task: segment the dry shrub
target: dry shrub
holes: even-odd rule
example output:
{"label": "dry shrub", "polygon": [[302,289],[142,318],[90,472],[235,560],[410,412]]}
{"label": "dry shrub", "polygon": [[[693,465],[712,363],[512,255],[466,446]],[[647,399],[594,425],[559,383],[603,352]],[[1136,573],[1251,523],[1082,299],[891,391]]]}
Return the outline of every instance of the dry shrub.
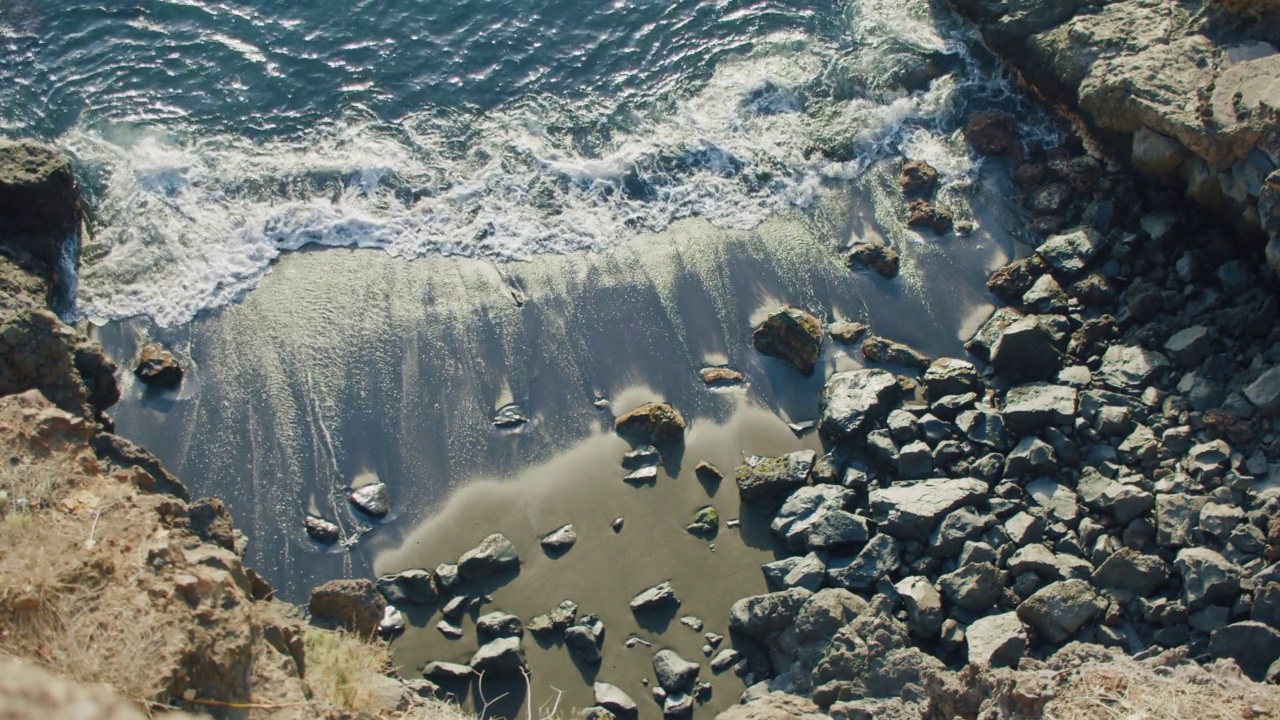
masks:
{"label": "dry shrub", "polygon": [[306,677],[316,695],[322,700],[339,708],[352,711],[360,711],[367,700],[362,696],[362,683],[368,676],[385,672],[392,666],[390,647],[376,639],[364,640],[353,634],[308,628],[305,638],[306,664]]}
{"label": "dry shrub", "polygon": [[[46,464],[8,463],[0,466],[0,514],[19,512],[37,512],[51,507],[55,499],[63,494],[74,482],[75,476],[61,468]],[[20,503],[25,503],[26,508],[19,508]]]}
{"label": "dry shrub", "polygon": [[1266,717],[1280,717],[1280,688],[1251,682],[1242,677],[1235,666],[1222,663],[1204,668],[1190,664],[1172,668],[1166,667],[1150,668],[1134,662],[1121,661],[1114,664],[1088,665],[1072,672],[1065,683],[1057,688],[1056,698],[1044,708],[1047,720],[1247,720]]}

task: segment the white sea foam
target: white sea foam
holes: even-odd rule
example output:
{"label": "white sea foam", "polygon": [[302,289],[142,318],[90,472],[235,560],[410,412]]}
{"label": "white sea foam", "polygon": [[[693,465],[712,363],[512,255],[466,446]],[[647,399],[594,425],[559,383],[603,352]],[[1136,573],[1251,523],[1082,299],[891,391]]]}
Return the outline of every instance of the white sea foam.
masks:
{"label": "white sea foam", "polygon": [[[878,6],[866,14],[916,9],[882,27],[854,27],[887,50],[846,53],[797,36],[769,38],[748,56],[723,63],[704,85],[642,115],[622,102],[535,99],[479,117],[431,110],[390,123],[362,116],[345,117],[296,139],[255,142],[243,137],[121,127],[76,130],[63,139],[90,178],[96,230],[80,278],[80,311],[95,322],[147,314],[162,326],[182,323],[251,289],[280,254],[309,245],[378,248],[406,259],[436,253],[518,261],[537,253],[597,250],[641,231],[660,230],[678,218],[699,214],[721,227],[752,228],[784,203],[805,207],[823,179],[853,177],[877,157],[901,150],[925,156],[949,177],[967,173],[967,154],[946,141],[949,118],[967,90],[999,80],[978,77],[970,61],[912,92],[866,82],[868,72],[888,76],[927,53],[959,53],[922,15],[923,1],[861,0]],[[811,148],[834,136],[854,150],[847,160],[833,162]],[[581,129],[608,125],[609,133],[584,133]]]}

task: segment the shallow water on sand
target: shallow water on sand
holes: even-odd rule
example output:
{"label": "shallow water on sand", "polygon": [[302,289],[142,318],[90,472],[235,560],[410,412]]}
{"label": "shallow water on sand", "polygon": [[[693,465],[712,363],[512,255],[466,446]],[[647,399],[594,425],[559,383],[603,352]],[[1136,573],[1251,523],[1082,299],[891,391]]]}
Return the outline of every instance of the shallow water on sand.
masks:
{"label": "shallow water on sand", "polygon": [[[502,609],[525,619],[553,608],[562,598],[606,620],[605,659],[598,678],[621,686],[652,710],[640,678],[650,675],[651,650],[622,645],[631,632],[701,660],[702,636],[670,620],[670,627],[643,627],[629,613],[626,601],[653,582],[670,579],[683,603],[677,615],[697,614],[711,631],[726,633],[727,612],[734,599],[765,590],[758,566],[777,557],[764,520],[754,519],[740,505],[731,479],[708,488],[694,478],[693,466],[706,459],[730,475],[743,456],[819,447],[813,434],[797,438],[787,424],[813,420],[825,376],[862,365],[857,349],[828,342],[819,370],[810,379],[750,348],[750,328],[780,303],[807,307],[825,320],[867,321],[874,330],[933,355],[962,354],[961,345],[990,310],[985,275],[1012,253],[1012,241],[986,229],[992,207],[980,185],[976,199],[979,228],[971,236],[928,239],[879,222],[869,200],[850,203],[849,195],[831,190],[813,210],[776,215],[753,230],[723,230],[692,219],[601,253],[536,257],[532,262],[501,265],[461,258],[392,259],[379,251],[298,252],[283,259],[245,300],[180,328],[160,329],[135,321],[100,329],[109,351],[125,364],[144,337],[174,346],[192,369],[181,390],[173,395],[152,395],[126,379],[125,400],[115,409],[119,432],[148,446],[199,495],[220,495],[252,541],[246,560],[276,587],[282,599],[304,603],[311,587],[330,579],[450,563],[492,531],[506,533],[524,561],[518,576],[492,588],[492,601],[480,611]],[[612,433],[612,418],[651,399],[672,402],[691,424],[680,457],[670,456],[653,486],[630,487],[618,462],[628,445]],[[565,690],[564,707],[590,704],[590,670],[574,666],[563,647],[543,648],[527,637],[535,700]],[[426,658],[466,661],[477,639],[469,623],[461,640],[447,641],[433,627],[440,617],[432,611],[409,613],[412,628],[397,642],[397,657],[410,677]],[[841,262],[838,249],[856,236],[888,235],[903,254],[903,276],[893,281],[850,271]],[[362,519],[344,500],[351,484],[375,478],[387,483],[394,508],[387,520]],[[724,519],[744,517],[741,529],[721,528],[713,549],[684,530],[691,513],[702,505],[713,504]],[[310,512],[338,521],[352,547],[320,548],[303,533],[301,518]],[[537,536],[572,521],[582,539],[564,558],[550,559],[539,550]],[[706,365],[727,365],[746,373],[741,389],[712,390],[703,385],[696,372]],[[532,419],[518,430],[499,430],[491,424],[495,411],[511,401]],[[713,708],[733,703],[743,684],[731,675],[716,678]],[[523,687],[497,689],[507,703],[523,699]],[[857,189],[856,198],[875,198],[874,176]],[[624,529],[615,535],[608,524],[624,517]]]}

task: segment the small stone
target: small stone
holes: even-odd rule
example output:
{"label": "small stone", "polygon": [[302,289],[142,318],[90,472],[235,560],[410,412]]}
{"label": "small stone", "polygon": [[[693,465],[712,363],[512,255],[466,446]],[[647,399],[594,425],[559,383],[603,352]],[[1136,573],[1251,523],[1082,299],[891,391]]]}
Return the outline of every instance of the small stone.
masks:
{"label": "small stone", "polygon": [[719,367],[710,367],[700,370],[699,375],[703,383],[709,386],[713,386],[720,387],[738,385],[744,382],[745,376],[740,372],[729,368]]}
{"label": "small stone", "polygon": [[686,425],[684,418],[669,404],[657,402],[650,402],[642,405],[618,418],[615,422],[615,430],[619,435],[651,444],[682,441]]}
{"label": "small stone", "polygon": [[658,468],[655,466],[647,466],[634,471],[623,477],[623,481],[629,484],[636,485],[651,484],[656,482],[658,475]]}
{"label": "small stone", "polygon": [[898,276],[900,264],[899,253],[882,243],[858,242],[851,245],[849,251],[846,255],[846,263],[851,269],[860,267],[869,268],[884,278],[891,279]]}
{"label": "small stone", "polygon": [[685,660],[672,650],[665,649],[657,652],[653,658],[653,667],[656,679],[660,687],[670,693],[677,693],[686,691],[697,678],[700,668],[698,664]]}
{"label": "small stone", "polygon": [[464,553],[458,563],[460,577],[464,580],[470,581],[493,575],[508,573],[518,569],[520,562],[515,546],[503,535],[495,533],[487,537],[475,548]]}
{"label": "small stone", "polygon": [[848,345],[857,342],[868,329],[867,325],[863,323],[853,322],[836,322],[829,325],[828,329],[828,333],[833,339],[842,344]]}
{"label": "small stone", "polygon": [[621,464],[623,468],[630,470],[635,470],[650,466],[662,465],[662,459],[659,450],[655,447],[651,445],[646,445],[630,451],[624,454]]}
{"label": "small stone", "polygon": [[799,308],[783,307],[774,311],[752,334],[752,345],[763,354],[791,363],[805,376],[811,376],[821,354],[822,342],[822,325],[815,316]]}
{"label": "small stone", "polygon": [[307,533],[313,540],[323,544],[332,544],[338,541],[341,536],[341,528],[336,524],[319,517],[313,516],[307,516],[304,520],[304,526]]}
{"label": "small stone", "polygon": [[870,335],[865,338],[862,344],[862,352],[867,359],[872,362],[904,366],[924,371],[930,365],[930,359],[907,345],[874,335]]}
{"label": "small stone", "polygon": [[493,419],[494,426],[501,429],[511,429],[525,424],[530,420],[521,407],[515,404],[509,404],[500,408]]}
{"label": "small stone", "polygon": [[717,674],[721,673],[733,667],[742,658],[738,651],[731,648],[722,649],[711,661],[710,666],[713,672]]}
{"label": "small stone", "polygon": [[695,473],[698,479],[703,482],[709,484],[717,484],[721,482],[723,478],[723,473],[714,465],[705,461],[700,461],[695,467]]}
{"label": "small stone", "polygon": [[707,536],[713,535],[718,531],[720,523],[720,518],[717,510],[712,506],[704,506],[694,513],[693,521],[685,529],[692,534]]}
{"label": "small stone", "polygon": [[696,632],[701,632],[705,625],[703,621],[696,616],[690,615],[680,617],[680,623],[685,626]]}
{"label": "small stone", "polygon": [[149,386],[165,389],[175,389],[181,384],[183,377],[183,369],[173,354],[166,350],[158,343],[148,343],[143,346],[140,351],[134,373],[143,383]]}
{"label": "small stone", "polygon": [[634,614],[653,611],[680,604],[669,582],[664,581],[645,590],[636,595],[630,602],[630,607]]}
{"label": "small stone", "polygon": [[436,628],[444,637],[451,639],[459,639],[463,636],[463,632],[462,628],[446,620],[441,620],[436,624]]}
{"label": "small stone", "polygon": [[540,545],[546,552],[556,554],[563,554],[573,547],[579,537],[571,524],[566,524],[549,533],[541,538]]}
{"label": "small stone", "polygon": [[374,518],[382,518],[389,514],[390,509],[388,492],[385,483],[374,482],[352,490],[348,497],[351,504],[367,515]]}

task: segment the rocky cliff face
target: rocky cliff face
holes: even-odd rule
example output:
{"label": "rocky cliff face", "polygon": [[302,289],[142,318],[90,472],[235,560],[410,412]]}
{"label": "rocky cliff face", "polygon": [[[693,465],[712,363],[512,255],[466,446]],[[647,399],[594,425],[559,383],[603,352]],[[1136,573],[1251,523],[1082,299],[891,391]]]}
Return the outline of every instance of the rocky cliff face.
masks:
{"label": "rocky cliff face", "polygon": [[1107,3],[1082,0],[952,0],[959,11],[976,22],[988,44],[1050,98],[1079,111],[1118,159],[1131,161],[1134,168],[1157,181],[1184,190],[1187,196],[1242,228],[1269,237],[1268,258],[1273,268],[1280,267],[1280,49],[1280,3],[1270,0],[1229,2],[1135,0]]}

